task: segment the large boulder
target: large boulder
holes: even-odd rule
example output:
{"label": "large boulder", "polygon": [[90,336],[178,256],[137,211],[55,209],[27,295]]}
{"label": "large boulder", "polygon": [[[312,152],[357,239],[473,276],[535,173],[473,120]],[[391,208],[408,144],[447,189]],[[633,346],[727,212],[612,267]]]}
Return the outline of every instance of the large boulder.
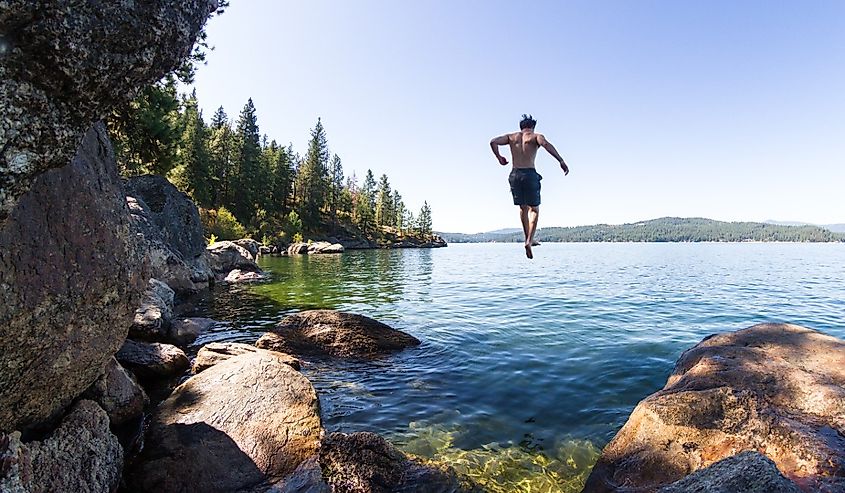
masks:
{"label": "large boulder", "polygon": [[103,373],[93,385],[85,392],[84,397],[98,403],[109,417],[110,423],[114,426],[122,424],[141,415],[149,401],[148,397],[133,376],[118,363],[115,358],[110,358]]}
{"label": "large boulder", "polygon": [[173,314],[174,298],[174,291],[165,283],[157,279],[150,279],[141,306],[136,310],[132,324],[129,329],[129,336],[136,339],[155,341],[164,340],[168,335]]}
{"label": "large boulder", "polygon": [[129,178],[125,183],[127,199],[134,223],[143,237],[143,241],[150,263],[153,277],[162,280],[178,293],[190,293],[205,289],[214,278],[205,253],[206,243],[197,207],[186,194],[180,191],[164,177],[153,175],[146,175]]}
{"label": "large boulder", "polygon": [[343,253],[344,249],[343,245],[336,243],[333,244],[328,242],[322,241],[314,242],[308,245],[308,249],[307,250],[308,254],[322,254]]}
{"label": "large boulder", "polygon": [[420,341],[407,333],[394,329],[382,323],[365,316],[331,310],[309,310],[286,316],[272,331],[262,335],[256,343],[258,347],[291,354],[316,354],[340,357],[369,358],[418,345]]}
{"label": "large boulder", "polygon": [[172,345],[159,343],[148,343],[127,339],[116,355],[117,360],[141,379],[148,378],[164,378],[177,375],[190,367],[190,361],[182,350]]}
{"label": "large boulder", "polygon": [[152,419],[144,450],[137,464],[128,475],[128,484],[134,491],[145,492],[176,491],[229,492],[234,491],[256,491],[276,483],[295,471],[302,462],[316,454],[322,433],[316,392],[307,379],[274,353],[267,351],[230,357],[186,381],[161,405]]}
{"label": "large boulder", "polygon": [[748,451],[717,462],[659,490],[659,493],[800,493],[799,488],[793,482],[781,475],[774,463],[764,456],[757,452]]}
{"label": "large boulder", "polygon": [[232,241],[219,241],[207,246],[206,250],[210,265],[214,272],[222,276],[224,276],[233,270],[237,269],[250,272],[259,272],[261,271],[250,252]]}
{"label": "large boulder", "polygon": [[441,493],[482,492],[482,489],[465,478],[460,477],[451,467],[415,458],[409,458],[377,434],[365,432],[351,434],[333,433],[327,436],[321,444],[319,459],[323,473],[322,477],[331,486],[332,491],[348,493]]}
{"label": "large boulder", "polygon": [[252,259],[256,261],[259,254],[262,245],[255,240],[250,238],[243,238],[232,242],[243,248],[250,253]]}
{"label": "large boulder", "polygon": [[[210,0],[152,0],[141,2],[107,2],[83,0],[70,3],[44,0],[4,0],[0,6],[0,109],[0,228],[10,216],[19,198],[29,190],[38,176],[46,170],[67,165],[76,152],[83,135],[92,123],[106,116],[112,107],[131,98],[135,90],[158,79],[178,66],[190,52],[205,20],[217,7],[217,2]],[[51,223],[63,216],[76,217],[80,209],[76,203],[72,207],[52,209]],[[73,184],[63,183],[57,190],[74,196],[76,189]],[[31,242],[32,247],[47,250],[46,246]]]}
{"label": "large boulder", "polygon": [[[56,415],[96,380],[107,362],[122,344],[149,277],[142,253],[137,248],[113,154],[104,126],[96,125],[86,134],[77,154],[69,165],[43,173],[32,184],[31,190],[20,196],[17,206],[0,228],[0,432],[26,429]],[[7,18],[0,15],[0,26]],[[55,9],[45,7],[47,14]],[[5,81],[0,93],[6,90]]]}
{"label": "large boulder", "polygon": [[43,440],[26,443],[20,443],[20,433],[16,432],[6,435],[0,432],[0,491],[14,493],[49,492],[95,492],[108,493],[117,489],[123,466],[123,451],[116,437],[110,432],[108,415],[95,403],[84,399],[77,404],[56,430]]}
{"label": "large boulder", "polygon": [[[193,373],[199,373],[221,362],[236,356],[247,354],[262,353],[267,351],[247,344],[230,342],[213,342],[202,347],[198,352],[192,366]],[[301,370],[301,364],[299,360],[283,353],[273,352],[274,356],[280,359],[286,364],[297,370]]]}
{"label": "large boulder", "polygon": [[687,475],[743,451],[756,450],[772,460],[779,470],[805,491],[845,491],[845,359],[845,341],[799,326],[784,324],[760,324],[743,330],[711,336],[682,354],[664,388],[640,402],[623,427],[604,449],[586,484],[585,492],[637,492],[654,491]]}

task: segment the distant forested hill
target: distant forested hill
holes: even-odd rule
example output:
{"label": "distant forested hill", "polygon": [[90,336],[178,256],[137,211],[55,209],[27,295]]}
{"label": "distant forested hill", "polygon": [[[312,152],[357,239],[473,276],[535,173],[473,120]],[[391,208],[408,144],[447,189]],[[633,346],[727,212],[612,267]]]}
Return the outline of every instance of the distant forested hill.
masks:
{"label": "distant forested hill", "polygon": [[[622,225],[597,225],[573,227],[560,227],[542,228],[537,232],[536,239],[541,242],[711,242],[774,241],[803,242],[845,242],[845,234],[835,233],[817,226],[790,226],[751,222],[726,222],[700,218],[681,218],[668,217]],[[441,233],[442,238],[451,243],[488,242],[523,242],[522,232],[518,231],[513,233],[483,233],[473,234],[451,233]]]}

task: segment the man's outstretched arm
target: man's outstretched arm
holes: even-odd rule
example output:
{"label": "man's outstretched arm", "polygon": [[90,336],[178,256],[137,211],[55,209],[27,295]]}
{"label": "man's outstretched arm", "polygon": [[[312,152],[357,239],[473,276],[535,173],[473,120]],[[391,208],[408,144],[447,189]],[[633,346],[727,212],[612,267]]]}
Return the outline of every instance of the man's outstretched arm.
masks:
{"label": "man's outstretched arm", "polygon": [[541,134],[538,137],[538,143],[550,154],[556,159],[557,159],[560,164],[561,169],[564,171],[565,175],[568,175],[569,169],[564,160],[560,155],[553,145]]}
{"label": "man's outstretched arm", "polygon": [[506,133],[506,135],[499,136],[494,138],[490,141],[490,146],[494,155],[495,155],[500,164],[504,166],[508,164],[507,159],[500,154],[498,148],[499,146],[508,145],[509,143],[509,137]]}

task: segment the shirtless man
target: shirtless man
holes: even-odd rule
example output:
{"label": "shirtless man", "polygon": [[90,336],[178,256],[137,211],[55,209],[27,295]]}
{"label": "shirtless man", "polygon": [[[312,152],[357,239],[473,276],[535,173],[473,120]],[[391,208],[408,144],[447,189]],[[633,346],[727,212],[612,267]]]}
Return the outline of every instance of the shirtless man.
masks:
{"label": "shirtless man", "polygon": [[536,172],[534,162],[538,148],[542,147],[558,161],[565,175],[569,174],[569,168],[552,144],[541,134],[533,132],[537,121],[530,115],[523,114],[520,124],[520,132],[512,133],[493,138],[490,143],[491,148],[499,163],[503,166],[508,164],[508,160],[499,153],[499,146],[509,145],[513,161],[513,168],[509,177],[509,181],[514,203],[520,207],[520,216],[525,237],[525,247],[526,255],[529,259],[533,258],[532,248],[538,220],[540,200],[540,181],[542,177]]}

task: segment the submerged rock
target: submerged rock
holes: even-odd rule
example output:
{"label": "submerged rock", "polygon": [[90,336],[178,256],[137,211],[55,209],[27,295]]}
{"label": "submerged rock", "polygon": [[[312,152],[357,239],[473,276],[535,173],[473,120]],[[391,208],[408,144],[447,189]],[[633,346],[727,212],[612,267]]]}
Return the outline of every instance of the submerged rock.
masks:
{"label": "submerged rock", "polygon": [[206,243],[197,207],[189,197],[174,186],[164,177],[153,175],[144,175],[127,179],[125,183],[127,199],[134,223],[143,236],[143,242],[151,267],[153,277],[159,279],[181,294],[193,293],[206,288],[214,277],[205,254]]}
{"label": "submerged rock", "polygon": [[149,399],[134,377],[119,364],[113,357],[108,363],[102,375],[86,392],[83,396],[98,403],[108,415],[112,426],[120,425],[142,414],[145,406],[149,403]]}
{"label": "submerged rock", "polygon": [[190,318],[179,318],[172,321],[168,335],[168,340],[178,345],[187,345],[192,343],[197,339],[199,335],[212,329],[217,323],[216,321],[208,318],[198,317],[192,317]]}
{"label": "submerged rock", "polygon": [[152,419],[144,451],[128,477],[128,485],[136,492],[179,491],[229,492],[234,491],[257,491],[279,482],[295,471],[302,462],[316,454],[322,431],[316,392],[308,380],[272,351],[261,351],[229,358],[186,381],[161,405]]}
{"label": "submerged rock", "polygon": [[0,433],[0,491],[13,493],[48,492],[106,492],[115,491],[120,480],[123,463],[123,451],[116,437],[110,433],[108,416],[95,402],[83,400],[76,404],[68,416],[64,418],[60,426],[43,440],[22,444],[18,432],[7,435]]}
{"label": "submerged rock", "polygon": [[845,341],[799,326],[784,324],[760,324],[743,330],[711,336],[681,355],[664,389],[646,398],[634,409],[628,421],[603,451],[587,482],[585,492],[623,491],[627,492],[654,491],[718,461],[747,450],[757,450],[773,461],[779,470],[806,492],[845,490],[845,420]]}
{"label": "submerged rock", "polygon": [[[137,247],[110,143],[104,126],[98,124],[86,134],[72,164],[40,174],[26,194],[22,195],[10,217],[0,225],[0,431],[25,430],[58,414],[96,380],[107,362],[122,344],[149,277],[142,253]],[[0,15],[0,26],[8,19]]]}
{"label": "submerged rock", "polygon": [[177,375],[190,367],[190,362],[182,350],[172,345],[159,343],[148,343],[130,340],[126,340],[124,344],[116,355],[117,360],[123,365],[141,378],[162,378]]}
{"label": "submerged rock", "polygon": [[256,343],[258,347],[291,354],[323,354],[339,357],[371,357],[419,345],[421,341],[406,333],[392,328],[382,323],[365,316],[331,310],[309,310],[287,316],[277,324],[273,331],[262,335]]}
{"label": "submerged rock", "polygon": [[323,478],[335,492],[354,493],[389,493],[394,492],[413,493],[435,493],[482,492],[481,488],[460,476],[450,467],[406,456],[377,434],[366,432],[349,434],[332,433],[323,440],[320,449],[319,460],[323,473]]}
{"label": "submerged rock", "polygon": [[660,489],[658,493],[800,493],[799,489],[793,482],[781,475],[774,463],[760,453],[748,451],[722,460],[708,467],[695,472],[668,486]]}
{"label": "submerged rock", "polygon": [[224,282],[232,284],[261,281],[265,279],[265,275],[259,272],[245,271],[238,269],[234,269],[225,276]]}
{"label": "submerged rock", "polygon": [[[214,342],[204,346],[198,351],[197,356],[194,361],[192,369],[194,373],[199,373],[219,363],[235,356],[253,353],[262,353],[268,351],[248,344],[236,343]],[[301,370],[301,364],[299,360],[286,354],[273,351],[273,355],[296,370]]]}

